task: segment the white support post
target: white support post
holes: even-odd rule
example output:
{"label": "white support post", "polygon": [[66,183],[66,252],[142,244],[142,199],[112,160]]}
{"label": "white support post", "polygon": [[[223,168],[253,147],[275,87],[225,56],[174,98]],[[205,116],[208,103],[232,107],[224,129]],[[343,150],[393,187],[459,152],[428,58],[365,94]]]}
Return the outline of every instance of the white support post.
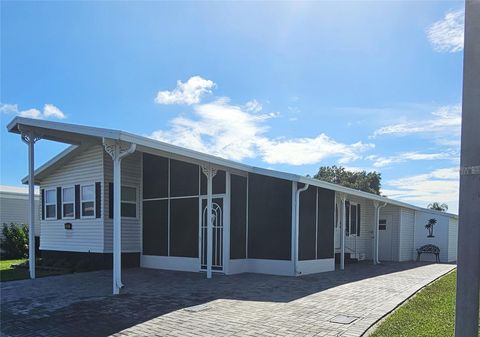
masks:
{"label": "white support post", "polygon": [[372,251],[372,260],[374,265],[376,265],[378,260],[378,252],[377,248],[378,242],[377,238],[378,238],[379,215],[379,205],[380,205],[378,201],[374,201],[373,203],[374,207],[374,217],[373,230]]}
{"label": "white support post", "polygon": [[113,163],[113,184],[114,188],[113,201],[114,202],[113,207],[114,211],[113,218],[113,294],[119,294],[120,290],[123,286],[121,279],[121,250],[122,252],[121,243],[121,160],[128,155],[134,152],[136,148],[136,144],[132,143],[124,143],[117,140],[104,139],[103,142],[106,152],[112,157]]}
{"label": "white support post", "polygon": [[29,238],[28,242],[29,250],[29,271],[31,280],[36,278],[35,267],[36,269],[35,252],[35,207],[34,184],[34,143],[40,139],[33,131],[22,131],[21,135],[22,139],[28,146],[28,176],[29,206],[28,211],[29,233]]}
{"label": "white support post", "polygon": [[292,199],[291,214],[291,251],[292,271],[292,275],[296,275],[296,239],[295,235],[296,231],[296,192],[298,187],[298,183],[294,181],[292,181],[292,194],[291,201]]}
{"label": "white support post", "polygon": [[224,273],[228,275],[229,273],[230,251],[230,223],[231,201],[231,175],[228,170],[226,173],[226,194],[224,206],[224,210],[223,214],[224,218],[223,225],[224,223],[223,238],[223,261]]}
{"label": "white support post", "polygon": [[346,214],[345,210],[346,204],[346,195],[342,194],[341,197],[341,205],[342,203],[341,212],[342,216],[341,227],[341,246],[340,265],[340,269],[343,270],[345,269],[345,237],[346,231],[345,233],[346,218]]}
{"label": "white support post", "polygon": [[217,169],[214,168],[210,164],[202,166],[202,172],[206,175],[207,179],[207,278],[211,279],[212,275],[213,241],[212,205],[212,185],[213,177],[217,174]]}
{"label": "white support post", "polygon": [[295,196],[295,222],[294,241],[294,248],[295,246],[294,253],[294,275],[296,276],[298,272],[297,270],[297,266],[299,259],[299,230],[300,208],[300,193],[308,189],[309,185],[310,184],[305,184],[302,188],[298,189],[298,182],[297,184],[297,188]]}

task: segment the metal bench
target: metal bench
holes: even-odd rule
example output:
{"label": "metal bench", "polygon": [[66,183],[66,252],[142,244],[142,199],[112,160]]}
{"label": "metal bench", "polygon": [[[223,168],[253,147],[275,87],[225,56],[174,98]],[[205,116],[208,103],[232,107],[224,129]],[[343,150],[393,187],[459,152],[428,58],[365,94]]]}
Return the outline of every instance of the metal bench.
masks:
{"label": "metal bench", "polygon": [[421,247],[417,249],[417,261],[420,261],[420,258],[421,254],[425,253],[428,254],[434,254],[436,258],[436,262],[440,264],[440,260],[439,256],[440,252],[440,248],[435,245],[431,244],[429,244],[427,245],[421,246]]}

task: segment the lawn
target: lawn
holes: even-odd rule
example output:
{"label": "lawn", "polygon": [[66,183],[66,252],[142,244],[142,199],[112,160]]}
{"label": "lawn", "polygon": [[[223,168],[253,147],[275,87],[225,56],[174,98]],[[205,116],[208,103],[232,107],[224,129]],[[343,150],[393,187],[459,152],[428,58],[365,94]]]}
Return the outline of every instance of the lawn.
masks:
{"label": "lawn", "polygon": [[[28,269],[24,269],[14,268],[11,265],[21,263],[28,261],[25,259],[16,259],[14,260],[0,260],[0,281],[9,281],[25,279],[29,279],[29,273]],[[40,277],[63,274],[64,272],[41,271],[37,270],[36,277]]]}
{"label": "lawn", "polygon": [[433,336],[438,337],[454,336],[455,299],[456,279],[456,270],[446,275],[425,288],[398,309],[384,321],[380,325],[371,336],[374,337],[429,337]]}

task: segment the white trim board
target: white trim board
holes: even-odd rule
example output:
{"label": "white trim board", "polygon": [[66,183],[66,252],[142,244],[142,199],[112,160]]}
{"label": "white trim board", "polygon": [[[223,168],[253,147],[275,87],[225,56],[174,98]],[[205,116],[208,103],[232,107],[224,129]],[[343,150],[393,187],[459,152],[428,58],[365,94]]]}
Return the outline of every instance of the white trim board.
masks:
{"label": "white trim board", "polygon": [[236,259],[229,261],[229,274],[235,274],[248,272],[249,273],[254,273],[275,275],[286,276],[294,276],[294,265],[293,261],[289,260],[280,260],[258,259]]}
{"label": "white trim board", "polygon": [[331,271],[335,271],[335,261],[334,257],[329,259],[310,260],[298,261],[297,264],[297,270],[298,276],[318,273]]}
{"label": "white trim board", "polygon": [[141,255],[140,262],[140,266],[144,268],[162,269],[179,271],[200,272],[200,262],[199,258],[178,257],[170,256],[161,256]]}

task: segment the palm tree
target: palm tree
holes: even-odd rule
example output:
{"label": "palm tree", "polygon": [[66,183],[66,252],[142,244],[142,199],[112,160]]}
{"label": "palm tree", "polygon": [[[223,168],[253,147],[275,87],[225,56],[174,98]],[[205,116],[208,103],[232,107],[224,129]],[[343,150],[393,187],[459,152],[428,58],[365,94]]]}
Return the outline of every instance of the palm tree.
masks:
{"label": "palm tree", "polygon": [[432,238],[430,237],[434,237],[433,232],[434,225],[437,223],[437,220],[433,218],[431,220],[430,218],[425,226],[426,229],[428,230],[429,234],[427,237]]}
{"label": "palm tree", "polygon": [[448,210],[448,205],[445,203],[440,204],[439,202],[433,202],[428,205],[428,208],[434,210],[445,212]]}

